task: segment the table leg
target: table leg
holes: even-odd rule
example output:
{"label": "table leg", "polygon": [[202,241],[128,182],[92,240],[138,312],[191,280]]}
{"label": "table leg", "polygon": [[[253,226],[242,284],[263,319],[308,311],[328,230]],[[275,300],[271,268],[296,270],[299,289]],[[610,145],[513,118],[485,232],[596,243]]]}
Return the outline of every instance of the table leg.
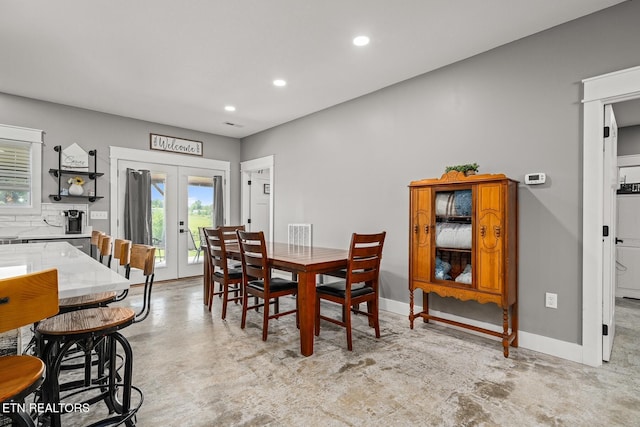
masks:
{"label": "table leg", "polygon": [[316,277],[315,273],[309,272],[298,272],[298,311],[300,332],[301,352],[303,356],[309,356],[313,354],[314,336],[315,307],[316,291]]}
{"label": "table leg", "polygon": [[210,262],[209,248],[205,246],[204,249],[204,254],[205,260],[203,263],[203,294],[204,304],[208,306],[209,296],[209,283],[211,278],[210,274],[211,274],[209,262]]}

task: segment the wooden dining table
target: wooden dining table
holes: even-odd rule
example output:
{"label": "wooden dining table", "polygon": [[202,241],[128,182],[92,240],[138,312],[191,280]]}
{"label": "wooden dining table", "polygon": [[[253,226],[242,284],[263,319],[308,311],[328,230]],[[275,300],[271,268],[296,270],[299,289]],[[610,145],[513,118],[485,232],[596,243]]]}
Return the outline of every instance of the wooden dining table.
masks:
{"label": "wooden dining table", "polygon": [[[349,252],[345,249],[339,249],[297,245],[275,242],[267,242],[267,254],[270,265],[274,269],[296,273],[298,277],[298,308],[301,355],[309,356],[313,354],[314,344],[314,337],[316,286],[316,275],[346,268]],[[240,259],[239,246],[227,246],[228,255],[235,259]],[[205,280],[210,277],[205,270]],[[205,283],[205,290],[208,288]]]}

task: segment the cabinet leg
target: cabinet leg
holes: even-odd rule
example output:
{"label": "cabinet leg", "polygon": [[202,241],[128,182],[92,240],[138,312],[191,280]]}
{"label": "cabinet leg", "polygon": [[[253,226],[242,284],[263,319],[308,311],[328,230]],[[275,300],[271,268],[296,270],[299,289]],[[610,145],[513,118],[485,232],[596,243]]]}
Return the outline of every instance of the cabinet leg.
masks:
{"label": "cabinet leg", "polygon": [[414,289],[410,287],[410,308],[409,317],[410,325],[410,329],[414,329]]}
{"label": "cabinet leg", "polygon": [[[425,314],[429,314],[429,293],[423,291],[423,311]],[[424,318],[423,319],[424,323],[428,323],[428,319]]]}
{"label": "cabinet leg", "polygon": [[503,337],[502,341],[504,357],[508,357],[509,353],[509,311],[508,307],[503,309]]}

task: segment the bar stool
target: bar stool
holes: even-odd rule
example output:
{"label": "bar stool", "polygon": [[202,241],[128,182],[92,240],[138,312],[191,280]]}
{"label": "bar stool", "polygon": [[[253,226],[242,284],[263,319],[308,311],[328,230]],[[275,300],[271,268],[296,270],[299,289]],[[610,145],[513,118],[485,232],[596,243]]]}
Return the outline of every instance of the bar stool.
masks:
{"label": "bar stool", "polygon": [[112,250],[112,244],[113,240],[112,237],[103,233],[99,236],[98,240],[99,262],[102,263],[106,262],[107,267],[111,268]]}
{"label": "bar stool", "polygon": [[[131,247],[132,243],[131,240],[121,239],[115,239],[113,246],[113,258],[119,261],[117,267],[124,267],[124,272],[126,275],[126,270],[130,263],[130,257]],[[125,290],[116,296],[116,301],[120,301],[124,299],[128,294],[128,290]]]}
{"label": "bar stool", "polygon": [[[31,324],[58,313],[58,278],[56,269],[50,269],[39,272],[0,280],[0,333]],[[0,405],[3,409],[2,414],[12,420],[12,425],[25,426],[31,426],[35,425],[29,414],[20,407],[26,397],[38,389],[42,383],[45,365],[38,357],[26,355],[0,357]],[[8,412],[3,411],[6,406],[10,408]]]}
{"label": "bar stool", "polygon": [[[142,404],[143,398],[142,391],[132,385],[133,355],[131,347],[126,338],[118,331],[134,323],[135,313],[132,309],[123,307],[99,307],[68,312],[40,321],[35,332],[41,351],[41,357],[46,364],[47,376],[42,387],[42,399],[44,404],[61,403],[61,392],[70,391],[62,399],[86,393],[98,391],[98,394],[85,400],[80,404],[93,404],[104,400],[109,410],[110,416],[96,424],[103,426],[125,424],[130,426],[135,425],[133,418]],[[91,369],[85,369],[84,379],[61,384],[60,377],[62,363],[68,351],[76,345],[84,349],[89,362],[94,351],[99,355],[98,372],[97,378],[93,379]],[[47,412],[52,427],[61,426],[61,412]],[[133,390],[139,394],[139,402],[133,407],[131,401]],[[124,371],[120,374],[116,361],[121,361]],[[116,354],[119,346],[124,354]]]}
{"label": "bar stool", "polygon": [[126,268],[125,278],[130,279],[131,269],[135,269],[140,270],[145,278],[145,282],[143,296],[143,304],[141,309],[136,315],[135,322],[139,322],[143,320],[149,315],[151,304],[151,296],[154,278],[155,256],[156,247],[148,245],[138,244],[132,244],[130,254],[130,261]]}
{"label": "bar stool", "polygon": [[[114,291],[66,298],[60,300],[59,305],[61,313],[87,308],[103,307],[117,300],[123,299],[127,291],[124,291],[119,295]],[[99,260],[102,264],[106,258],[107,266],[110,267],[112,256],[112,247],[118,249],[118,258],[120,262],[128,262],[128,253],[126,253],[128,247],[122,248],[122,242],[131,242],[116,239],[117,244],[112,245],[112,237],[102,232],[97,232],[97,241],[96,245],[98,249]]]}
{"label": "bar stool", "polygon": [[91,235],[90,242],[90,256],[94,258],[98,257],[97,256],[98,250],[97,251],[99,240],[100,235],[105,234],[104,232],[97,230],[93,230]]}

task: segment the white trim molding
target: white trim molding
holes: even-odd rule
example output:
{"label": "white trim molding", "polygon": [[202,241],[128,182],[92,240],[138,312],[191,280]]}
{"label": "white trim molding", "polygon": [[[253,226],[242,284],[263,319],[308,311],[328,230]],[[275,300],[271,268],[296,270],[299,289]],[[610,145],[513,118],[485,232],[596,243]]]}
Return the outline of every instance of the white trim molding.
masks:
{"label": "white trim molding", "polygon": [[[153,163],[207,169],[211,169],[224,171],[225,214],[225,218],[230,218],[230,202],[231,198],[230,187],[230,162],[194,156],[186,156],[174,153],[155,151],[150,151],[134,149],[122,147],[109,146],[110,168],[110,180],[114,182],[118,172],[118,160],[122,160],[139,161],[147,163]],[[117,185],[110,185],[110,199],[111,211],[110,230],[117,230],[117,209],[118,191]]]}
{"label": "white trim molding", "polygon": [[603,246],[602,237],[603,217],[603,149],[604,105],[640,97],[640,66],[583,80],[583,192],[582,275],[583,303],[582,318],[582,357],[580,362],[592,366],[602,366],[603,278]]}

